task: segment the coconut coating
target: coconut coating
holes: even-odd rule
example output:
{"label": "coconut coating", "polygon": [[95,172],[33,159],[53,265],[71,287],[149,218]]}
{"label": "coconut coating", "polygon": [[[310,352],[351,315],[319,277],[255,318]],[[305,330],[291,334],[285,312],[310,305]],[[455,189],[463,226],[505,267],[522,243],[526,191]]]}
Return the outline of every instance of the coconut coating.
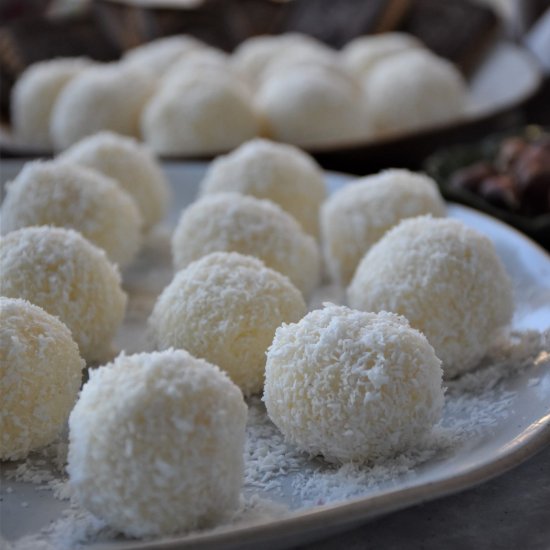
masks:
{"label": "coconut coating", "polygon": [[169,189],[167,181],[155,157],[149,149],[132,138],[121,136],[111,132],[103,131],[82,140],[65,151],[59,158],[94,169],[117,181],[124,190],[131,195],[138,205],[143,222],[143,229],[148,230],[164,218],[166,213],[169,194]]}
{"label": "coconut coating", "polygon": [[445,216],[445,206],[435,182],[425,175],[399,169],[390,169],[378,174],[361,178],[347,185],[329,197],[323,205],[321,212],[321,228],[325,262],[332,279],[346,286],[350,281],[361,259],[371,246],[383,236],[386,231],[398,223],[401,219],[426,214],[437,216]]}
{"label": "coconut coating", "polygon": [[217,75],[210,71],[197,71],[182,75],[175,80],[169,79],[167,85],[162,85],[147,105],[143,113],[141,122],[144,139],[155,152],[167,155],[185,154],[190,155],[225,152],[260,134],[260,118],[252,106],[252,101],[246,87],[226,74]]}
{"label": "coconut coating", "polygon": [[292,284],[288,278],[267,267],[258,259],[235,253],[217,252],[204,257],[177,273],[171,283],[161,294],[150,317],[149,324],[158,346],[162,348],[173,347],[186,349],[195,356],[203,358],[217,365],[227,373],[246,395],[262,392],[264,379],[265,353],[272,340],[276,329],[281,323],[297,321],[306,313],[306,305],[301,294]]}
{"label": "coconut coating", "polygon": [[405,318],[386,312],[375,314],[352,310],[346,307],[326,304],[326,308],[312,311],[298,323],[285,325],[277,329],[273,342],[267,353],[264,399],[269,417],[281,431],[287,440],[302,450],[315,455],[322,454],[327,460],[339,462],[380,460],[414,446],[425,437],[440,418],[444,401],[441,364],[432,347],[421,333],[411,328]]}
{"label": "coconut coating", "polygon": [[11,119],[13,131],[16,138],[23,144],[47,149],[51,149],[53,145],[50,135],[50,122],[52,110],[59,95],[68,82],[90,65],[91,61],[84,58],[60,58],[32,64],[21,74],[11,92]]}
{"label": "coconut coating", "polygon": [[162,76],[180,59],[193,52],[202,50],[206,45],[194,37],[186,35],[179,35],[154,40],[129,50],[124,55],[122,61],[124,65],[143,70],[151,71],[157,76]]}
{"label": "coconut coating", "polygon": [[257,257],[269,267],[289,277],[292,282],[307,297],[318,285],[320,277],[320,254],[318,246],[314,238],[306,234],[295,219],[273,202],[235,193],[216,193],[202,198],[183,211],[172,238],[172,254],[176,269],[182,269],[195,260],[211,252],[220,251],[236,252]]}
{"label": "coconut coating", "polygon": [[228,517],[237,510],[243,478],[244,463],[243,458],[247,409],[240,391],[220,369],[181,350],[169,350],[159,353],[144,353],[127,356],[122,354],[111,363],[90,372],[90,379],[84,386],[69,421],[70,437],[67,469],[76,500],[84,507],[127,536],[135,537],[163,535],[211,526]]}
{"label": "coconut coating", "polygon": [[416,129],[442,123],[459,118],[465,110],[467,98],[466,84],[457,68],[451,63],[434,55],[427,50],[417,49],[390,56],[375,65],[368,76],[363,80],[364,96],[370,119],[376,131],[383,134]]}
{"label": "coconut coating", "polygon": [[322,171],[313,158],[295,147],[262,139],[255,139],[243,145],[228,155],[217,158],[210,166],[201,184],[200,191],[202,195],[219,192],[235,192],[252,195],[258,198],[271,200],[296,218],[306,232],[315,236],[319,234],[318,220],[320,206],[326,194]]}
{"label": "coconut coating", "polygon": [[123,319],[127,298],[121,287],[121,279],[116,266],[110,263],[104,251],[91,243],[75,231],[61,228],[47,227],[28,227],[9,233],[0,239],[0,264],[2,268],[2,294],[8,297],[25,299],[41,307],[67,325],[79,347],[81,356],[88,361],[101,361],[110,354],[110,342]]}
{"label": "coconut coating", "polygon": [[72,163],[55,161],[27,163],[15,179],[8,184],[6,197],[1,209],[3,233],[30,226],[50,225],[75,229],[96,245],[104,249],[111,260],[121,265],[127,265],[135,256],[141,244],[141,216],[134,200],[114,180],[95,171]]}
{"label": "coconut coating", "polygon": [[359,77],[367,76],[374,65],[380,61],[392,55],[413,49],[423,47],[422,43],[412,35],[400,32],[389,32],[381,34],[361,36],[349,42],[341,52],[341,56],[345,66],[351,71]]}
{"label": "coconut coating", "polygon": [[82,370],[85,365],[79,354],[78,346],[74,341],[69,330],[64,324],[41,308],[24,300],[0,297],[0,386],[2,390],[2,406],[0,410],[0,460],[13,460],[25,458],[29,452],[51,443],[62,429],[76,400],[80,386]]}
{"label": "coconut coating", "polygon": [[255,97],[257,107],[266,119],[269,131],[275,139],[290,143],[310,146],[352,140],[369,135],[369,128],[361,99],[360,87],[355,80],[339,71],[331,70],[325,66],[315,65],[298,65],[273,74],[262,83]]}
{"label": "coconut coating", "polygon": [[510,321],[513,313],[513,299],[511,283],[491,241],[487,238],[456,220],[419,217],[401,222],[372,247],[362,260],[348,289],[348,300],[351,307],[368,311],[392,311],[405,316],[413,327],[425,334],[443,363],[445,378],[451,378],[476,366],[489,347],[497,330]]}
{"label": "coconut coating", "polygon": [[136,137],[140,137],[140,115],[144,105],[155,90],[154,80],[148,72],[113,63],[87,68],[74,78],[64,87],[55,104],[51,118],[50,131],[56,149],[65,149],[85,137],[103,130],[110,130],[117,133]]}

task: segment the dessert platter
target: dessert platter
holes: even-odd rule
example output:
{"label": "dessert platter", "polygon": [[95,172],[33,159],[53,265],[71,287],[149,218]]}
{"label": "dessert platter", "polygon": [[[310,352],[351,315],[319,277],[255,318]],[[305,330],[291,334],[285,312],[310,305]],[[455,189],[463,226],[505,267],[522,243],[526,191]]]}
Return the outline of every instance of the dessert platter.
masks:
{"label": "dessert platter", "polygon": [[[440,392],[440,364],[426,340],[393,315],[381,316],[363,312],[360,323],[383,323],[384,337],[377,344],[391,345],[393,331],[408,340],[435,374],[425,386],[431,406],[421,414],[413,402],[401,402],[411,428],[395,432],[413,439],[402,452],[391,451],[393,443],[377,438],[368,447],[381,449],[365,463],[346,460],[358,450],[343,430],[329,432],[338,413],[326,414],[329,427],[319,454],[319,442],[308,439],[293,419],[308,420],[308,412],[295,400],[293,416],[279,406],[301,381],[287,382],[281,358],[292,352],[299,362],[295,331],[314,331],[325,322],[323,315],[338,318],[345,330],[355,331],[356,318],[345,312],[343,290],[325,276],[319,284],[314,279],[310,236],[303,231],[296,240],[284,239],[285,231],[298,222],[283,222],[283,212],[258,200],[268,232],[281,235],[277,248],[289,247],[278,269],[285,277],[256,260],[236,254],[212,254],[197,260],[192,245],[201,243],[217,215],[221,225],[230,223],[232,218],[219,216],[215,193],[190,207],[204,189],[207,172],[215,186],[211,164],[166,162],[161,165],[168,182],[169,207],[161,223],[149,232],[140,252],[130,260],[131,250],[107,250],[107,256],[122,258],[122,287],[128,296],[127,311],[107,359],[93,356],[98,347],[84,354],[91,376],[69,421],[73,433],[68,467],[74,486],[69,483],[65,471],[67,434],[23,460],[2,463],[1,500],[1,535],[10,548],[74,549],[80,547],[110,549],[242,548],[257,545],[281,548],[311,541],[380,515],[471,487],[514,467],[550,443],[550,258],[546,252],[516,230],[484,214],[456,204],[433,204],[435,217],[446,213],[448,219],[419,218],[402,224],[388,234],[396,241],[406,227],[408,234],[424,231],[422,225],[437,223],[442,235],[460,221],[466,235],[472,229],[489,238],[501,262],[494,263],[489,253],[482,258],[496,281],[502,265],[511,282],[513,304],[507,302],[506,291],[501,291],[501,303],[487,305],[487,315],[511,315],[510,330],[500,335],[474,369],[444,379],[445,397]],[[98,510],[86,489],[87,467],[99,477],[105,474],[101,464],[94,463],[93,452],[76,460],[91,434],[98,434],[95,444],[101,452],[103,425],[110,427],[109,410],[101,405],[102,392],[124,386],[125,373],[145,368],[127,354],[114,359],[117,368],[93,370],[97,361],[111,360],[118,350],[129,354],[176,346],[170,333],[173,316],[192,327],[193,311],[186,316],[172,305],[181,297],[180,291],[190,294],[198,278],[217,288],[207,275],[217,267],[228,281],[235,272],[244,278],[259,271],[270,291],[259,298],[297,323],[282,325],[268,353],[264,401],[257,395],[263,381],[248,373],[243,381],[236,365],[226,355],[217,358],[245,394],[248,414],[244,447],[244,483],[236,510],[213,527],[192,526],[185,534],[140,538],[139,525],[126,536],[105,521],[87,510]],[[234,399],[235,386],[224,376],[215,388],[235,423],[244,425],[242,401]],[[354,178],[343,173],[323,172],[329,200]],[[22,161],[3,161],[2,184],[15,178],[22,187]],[[414,430],[414,423],[440,411],[442,416],[426,438]],[[155,516],[153,501],[149,501],[149,483],[144,483],[138,498],[146,519]],[[243,197],[231,207],[249,221],[256,212]],[[174,279],[169,239],[177,226],[172,245],[179,246],[179,273]],[[184,352],[173,352],[174,359],[187,364],[191,376],[196,360]],[[103,305],[98,314],[108,316],[119,309],[116,292],[111,298],[111,308]],[[369,256],[383,267],[385,259],[381,246],[375,245],[377,255]],[[228,483],[240,466],[224,464]],[[234,305],[220,292],[217,302],[229,310]],[[207,324],[203,325],[204,339],[218,337]],[[350,288],[359,291],[361,263]],[[257,310],[253,321],[262,328],[267,322]],[[285,263],[291,257],[301,258],[303,270],[294,271],[296,260]],[[59,169],[46,163],[23,170]],[[228,458],[239,443],[226,440]],[[211,374],[214,379],[220,372],[202,361]],[[329,351],[340,344],[325,337]],[[12,221],[27,214],[14,208]],[[99,180],[110,198],[116,193]],[[82,352],[84,337],[74,333]],[[239,318],[247,335],[246,314]],[[5,201],[17,190],[12,183]],[[106,259],[90,256],[97,266]],[[390,418],[399,425],[399,410]],[[242,281],[231,282],[238,293]],[[450,351],[445,363],[456,361]],[[351,290],[347,301],[358,301]],[[131,377],[137,387],[140,374]],[[192,380],[199,388],[206,381]],[[299,276],[310,271],[309,280]],[[260,252],[269,259],[270,250]],[[112,377],[101,386],[101,378]],[[327,408],[336,411],[336,403]]]}

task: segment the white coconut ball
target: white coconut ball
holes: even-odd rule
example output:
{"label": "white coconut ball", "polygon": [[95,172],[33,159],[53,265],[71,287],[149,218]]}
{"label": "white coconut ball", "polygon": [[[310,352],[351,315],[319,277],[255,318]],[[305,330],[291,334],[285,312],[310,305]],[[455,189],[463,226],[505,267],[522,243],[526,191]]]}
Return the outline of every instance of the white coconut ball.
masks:
{"label": "white coconut ball", "polygon": [[360,261],[371,246],[381,238],[386,231],[398,223],[401,219],[427,214],[438,216],[445,216],[445,206],[436,184],[429,176],[400,169],[390,169],[377,174],[361,178],[345,186],[329,197],[322,207],[321,214],[321,226],[325,262],[332,279],[346,286],[351,279]]}
{"label": "white coconut ball", "polygon": [[432,347],[421,333],[411,328],[405,318],[386,312],[375,314],[327,304],[324,309],[314,310],[297,323],[284,325],[277,329],[273,342],[267,353],[264,399],[269,417],[281,431],[287,440],[305,452],[322,455],[330,462],[370,462],[386,458],[415,446],[425,438],[440,418],[444,401],[441,364]]}
{"label": "white coconut ball", "polygon": [[0,460],[13,460],[25,458],[29,452],[51,443],[57,436],[63,427],[75,402],[80,386],[82,373],[85,363],[80,357],[78,347],[74,341],[68,328],[56,318],[46,312],[41,308],[23,300],[0,297],[0,386],[2,390],[2,406],[0,410]]}
{"label": "white coconut ball", "polygon": [[190,53],[201,50],[208,47],[203,42],[189,35],[177,35],[164,38],[156,39],[127,51],[122,58],[122,63],[127,66],[143,70],[150,71],[158,76],[162,76],[180,59]]}
{"label": "white coconut ball", "polygon": [[359,77],[363,77],[367,76],[374,65],[380,61],[392,55],[414,49],[423,47],[423,44],[416,38],[410,34],[399,32],[389,32],[384,34],[361,36],[354,39],[345,46],[341,53],[341,57],[345,66],[351,71]]}
{"label": "white coconut ball", "polygon": [[196,155],[213,154],[228,151],[259,134],[261,130],[260,117],[253,107],[251,98],[245,86],[235,79],[228,78],[227,74],[216,75],[206,71],[189,72],[186,76],[162,86],[146,106],[142,116],[142,129],[145,141],[157,153],[167,155]]}
{"label": "white coconut ball", "polygon": [[76,76],[92,64],[90,60],[83,58],[59,58],[32,64],[20,75],[11,93],[11,119],[13,131],[16,139],[22,144],[45,149],[51,149],[53,145],[50,135],[50,121],[53,108],[56,101],[63,88]]}
{"label": "white coconut ball", "polygon": [[367,136],[370,132],[361,97],[360,86],[355,80],[337,71],[318,65],[298,65],[273,74],[262,83],[255,97],[256,106],[265,118],[269,134],[278,140],[299,145],[312,146],[340,142],[351,141]]}
{"label": "white coconut ball", "polygon": [[9,233],[0,239],[0,264],[2,268],[2,294],[8,297],[25,299],[41,307],[49,313],[58,317],[68,327],[79,347],[82,357],[88,361],[101,361],[111,353],[110,343],[123,319],[126,305],[126,294],[122,291],[120,275],[115,265],[111,264],[103,251],[72,230],[50,227],[29,227]]}
{"label": "white coconut ball", "polygon": [[403,221],[373,246],[362,260],[348,289],[348,300],[351,307],[367,311],[392,311],[406,317],[412,326],[425,334],[442,361],[446,378],[454,377],[474,367],[487,351],[498,329],[510,322],[513,311],[513,299],[511,283],[491,241],[486,237],[456,220],[421,217]]}
{"label": "white coconut ball", "polygon": [[240,254],[219,252],[205,256],[177,273],[171,283],[159,297],[149,321],[150,326],[158,346],[162,348],[175,347],[184,349],[217,365],[227,373],[246,395],[261,392],[264,379],[265,353],[272,340],[276,329],[281,323],[297,321],[306,313],[306,305],[300,293],[285,276],[267,267],[258,259]]}
{"label": "white coconut ball", "polygon": [[305,55],[310,52],[314,52],[313,55],[321,51],[331,51],[327,46],[310,36],[299,33],[284,33],[286,34],[252,36],[241,43],[231,55],[231,64],[235,70],[252,84],[259,83],[264,73],[271,63],[285,57],[288,58],[294,54]]}
{"label": "white coconut ball", "polygon": [[71,162],[96,170],[117,181],[120,185],[137,203],[143,222],[143,229],[148,230],[164,218],[167,210],[169,193],[168,183],[157,160],[149,148],[132,138],[119,135],[107,131],[103,131],[82,140],[65,151],[59,158]]}
{"label": "white coconut ball", "polygon": [[467,87],[461,74],[453,64],[433,54],[426,49],[417,49],[390,56],[375,65],[363,82],[364,96],[370,119],[376,131],[382,134],[389,134],[402,131],[414,130],[439,124],[460,118],[465,110],[467,102]]}
{"label": "white coconut ball", "polygon": [[273,202],[235,193],[216,193],[202,198],[183,211],[172,238],[172,253],[176,269],[182,269],[192,262],[209,253],[219,251],[236,252],[257,257],[269,267],[289,277],[295,286],[308,296],[318,284],[320,277],[320,253],[315,239],[305,233],[295,219]]}
{"label": "white coconut ball", "polygon": [[2,216],[1,225],[3,233],[30,226],[49,225],[75,229],[96,245],[104,249],[111,260],[123,266],[130,263],[140,248],[141,240],[141,216],[135,202],[130,195],[123,190],[116,181],[93,170],[67,162],[54,160],[45,162],[39,161],[27,163],[15,179],[7,185],[7,192],[1,211]]}
{"label": "white coconut ball", "polygon": [[145,103],[155,90],[155,81],[148,72],[118,64],[112,63],[88,68],[74,78],[64,87],[55,104],[52,115],[50,129],[54,145],[58,149],[65,149],[85,137],[103,130],[109,130],[121,134],[136,137],[140,137],[140,115]]}
{"label": "white coconut ball", "polygon": [[317,237],[319,232],[319,210],[326,194],[322,171],[314,159],[294,146],[272,142],[264,139],[255,139],[244,144],[228,155],[219,157],[211,164],[200,186],[200,191],[202,195],[220,192],[236,192],[270,200],[276,203],[287,212],[294,216],[306,232]]}
{"label": "white coconut ball", "polygon": [[217,367],[194,357],[182,350],[170,350],[160,353],[143,353],[129,356],[121,355],[108,365],[92,370],[70,417],[70,437],[67,469],[75,498],[84,507],[107,522],[110,526],[130,537],[165,535],[212,526],[229,517],[237,511],[243,478],[244,463],[243,458],[247,409],[240,391]]}

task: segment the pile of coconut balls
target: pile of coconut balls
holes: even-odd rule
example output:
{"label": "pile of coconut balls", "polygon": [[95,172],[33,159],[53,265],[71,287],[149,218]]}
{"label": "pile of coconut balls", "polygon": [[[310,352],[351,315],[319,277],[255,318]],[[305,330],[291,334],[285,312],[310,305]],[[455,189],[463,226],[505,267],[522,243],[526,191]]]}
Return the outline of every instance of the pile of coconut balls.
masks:
{"label": "pile of coconut balls", "polygon": [[24,71],[14,87],[11,100],[13,133],[18,143],[48,150],[64,150],[84,138],[104,129],[144,140],[155,153],[163,155],[210,155],[226,152],[257,136],[309,147],[350,143],[442,124],[463,117],[467,101],[467,89],[461,74],[452,64],[430,52],[415,38],[401,32],[356,38],[339,52],[310,37],[295,33],[273,36],[257,36],[244,41],[233,53],[228,54],[185,35],[159,39],[126,52],[118,63],[101,63],[82,58],[61,58],[34,64]]}
{"label": "pile of coconut balls", "polygon": [[[68,473],[76,501],[128,537],[166,535],[200,529],[228,520],[238,510],[243,482],[247,397],[262,394],[268,416],[289,442],[305,453],[338,463],[371,463],[392,457],[425,439],[441,418],[444,401],[443,378],[455,377],[478,365],[497,331],[510,321],[513,309],[511,284],[490,240],[457,221],[445,218],[445,207],[435,183],[425,175],[402,170],[390,170],[360,178],[327,197],[322,172],[313,159],[296,147],[256,138],[210,164],[202,182],[197,200],[184,209],[172,237],[174,278],[158,297],[147,324],[158,351],[114,356],[110,343],[124,318],[127,299],[118,266],[131,264],[145,233],[164,218],[169,188],[152,152],[132,139],[104,131],[74,144],[55,160],[30,162],[8,186],[2,209],[0,367],[3,401],[0,417],[0,460],[17,460],[53,441],[69,419]],[[347,305],[328,304],[308,312],[308,301],[325,277],[347,289]],[[127,57],[131,68],[151,51]],[[80,388],[85,361],[89,380]]]}

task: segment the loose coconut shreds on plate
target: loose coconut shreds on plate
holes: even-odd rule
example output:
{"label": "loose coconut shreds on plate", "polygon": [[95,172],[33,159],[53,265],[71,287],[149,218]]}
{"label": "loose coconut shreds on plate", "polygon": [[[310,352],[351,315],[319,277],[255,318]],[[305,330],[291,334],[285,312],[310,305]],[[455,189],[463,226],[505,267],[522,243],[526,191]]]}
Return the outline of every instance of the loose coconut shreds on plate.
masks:
{"label": "loose coconut shreds on plate", "polygon": [[[248,523],[279,519],[289,513],[289,509],[306,508],[374,494],[397,485],[413,483],[415,478],[423,468],[449,458],[457,449],[474,447],[480,438],[487,437],[510,413],[517,393],[501,388],[500,383],[510,377],[521,373],[536,381],[540,365],[550,363],[550,330],[541,333],[535,331],[515,332],[501,337],[477,370],[446,383],[448,387],[443,420],[423,445],[381,463],[368,465],[348,464],[341,466],[329,465],[319,458],[311,458],[285,443],[282,436],[267,416],[260,398],[250,398],[245,455],[244,497],[241,508],[229,523],[220,526],[215,530],[224,530]],[[60,518],[36,535],[24,537],[9,546],[10,550],[75,550],[86,543],[112,540],[118,535],[103,523],[73,504]],[[61,442],[32,455],[16,469],[12,478],[37,483],[57,492],[56,498],[68,496],[68,485],[60,471],[54,468],[46,475],[48,460],[59,456],[58,464],[64,464],[66,450]],[[9,485],[3,490],[9,493]],[[27,513],[32,514],[32,506]]]}

